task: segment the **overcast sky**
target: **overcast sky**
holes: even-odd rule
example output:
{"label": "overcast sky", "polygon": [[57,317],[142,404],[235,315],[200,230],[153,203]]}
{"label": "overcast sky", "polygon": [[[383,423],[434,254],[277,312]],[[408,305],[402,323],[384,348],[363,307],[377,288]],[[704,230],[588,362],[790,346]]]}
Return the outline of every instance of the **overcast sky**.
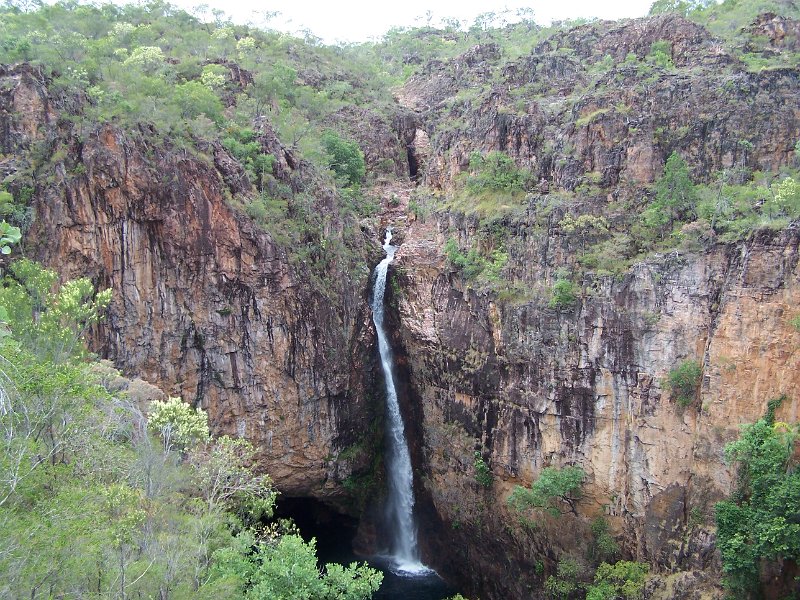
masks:
{"label": "overcast sky", "polygon": [[[309,30],[329,44],[337,41],[356,42],[378,38],[392,27],[425,24],[428,10],[432,13],[434,25],[440,18],[453,17],[471,24],[479,13],[509,9],[529,8],[533,10],[535,20],[542,25],[554,20],[587,17],[613,19],[645,16],[653,0],[567,0],[527,1],[509,0],[504,3],[494,3],[483,0],[441,0],[437,2],[421,0],[341,0],[294,0],[271,3],[257,0],[204,0],[210,8],[223,10],[237,22],[263,25],[267,11],[280,11],[281,15],[269,22],[270,27],[294,32]],[[180,6],[191,12],[200,2],[188,0],[172,0],[173,4]]]}

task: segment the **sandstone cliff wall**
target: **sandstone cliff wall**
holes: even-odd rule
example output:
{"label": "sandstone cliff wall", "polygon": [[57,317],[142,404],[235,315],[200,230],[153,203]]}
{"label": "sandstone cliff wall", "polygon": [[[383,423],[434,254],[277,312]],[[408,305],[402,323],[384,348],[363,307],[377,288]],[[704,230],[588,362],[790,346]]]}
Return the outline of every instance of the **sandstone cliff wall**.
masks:
{"label": "sandstone cliff wall", "polygon": [[[763,417],[768,400],[786,395],[779,417],[794,422],[800,410],[800,334],[789,322],[799,311],[798,230],[759,231],[743,243],[710,243],[701,251],[678,250],[641,260],[620,276],[582,275],[579,304],[564,310],[547,306],[559,270],[577,271],[577,249],[556,227],[569,208],[607,216],[616,228],[646,202],[670,152],[679,150],[696,182],[710,182],[719,173],[776,172],[795,162],[794,145],[800,134],[800,100],[797,68],[749,72],[703,28],[672,15],[617,24],[596,22],[547,39],[528,57],[503,65],[497,46],[484,44],[451,61],[435,63],[405,86],[398,99],[417,112],[432,142],[425,181],[447,193],[462,186],[472,152],[503,151],[532,171],[538,184],[517,209],[496,215],[460,214],[445,205],[425,222],[411,223],[395,263],[398,352],[407,362],[412,410],[418,413],[420,436],[416,454],[424,478],[418,489],[439,536],[429,539],[431,557],[441,557],[443,570],[469,582],[468,591],[481,597],[543,597],[543,583],[565,556],[587,562],[592,540],[590,521],[600,515],[609,521],[627,557],[649,563],[663,578],[648,589],[653,598],[721,597],[719,556],[714,549],[713,504],[731,491],[733,474],[724,461],[724,445],[738,436],[739,425]],[[515,485],[529,485],[546,466],[581,466],[588,476],[577,515],[554,518],[538,510],[528,522],[504,503]],[[463,249],[493,249],[492,226],[501,230],[509,259],[502,276],[516,283],[517,298],[484,290],[447,263],[441,248],[451,238]],[[663,383],[669,372],[687,359],[703,365],[699,397],[687,408],[677,404]],[[648,62],[654,44],[667,42],[672,66],[664,69]],[[475,452],[491,467],[495,482],[486,489],[476,481]],[[558,198],[583,185],[560,209]],[[543,219],[545,205],[557,207]],[[463,199],[461,211],[475,210]]]}
{"label": "sandstone cliff wall", "polygon": [[[724,463],[723,446],[738,436],[738,425],[763,417],[768,400],[786,394],[779,418],[796,421],[800,407],[800,334],[789,322],[800,306],[799,235],[795,230],[761,235],[744,244],[718,247],[705,254],[677,253],[642,262],[621,280],[601,280],[578,308],[562,311],[548,307],[546,299],[520,304],[497,302],[492,295],[467,289],[435,249],[441,245],[409,242],[398,252],[396,276],[403,291],[398,299],[400,342],[407,356],[412,388],[422,413],[424,488],[445,528],[446,546],[458,549],[447,566],[467,578],[481,595],[524,597],[540,586],[556,560],[571,554],[584,558],[591,539],[588,520],[603,514],[621,537],[626,553],[661,570],[718,569],[713,547],[713,503],[730,492],[732,472]],[[529,485],[544,466],[580,465],[588,474],[578,519],[568,515],[555,519],[540,512],[534,528],[520,525],[520,516],[504,505],[513,485]],[[669,371],[688,358],[704,365],[699,399],[684,409],[671,398],[663,383]],[[475,482],[474,451],[480,451],[496,479],[488,490]],[[536,575],[539,560],[547,569]]]}
{"label": "sandstone cliff wall", "polygon": [[[35,219],[28,238],[32,254],[66,278],[87,275],[101,288],[112,288],[114,297],[106,321],[92,333],[92,346],[126,373],[158,384],[165,390],[207,410],[213,431],[246,437],[258,447],[259,467],[270,473],[279,489],[290,495],[316,495],[341,503],[348,495],[341,482],[351,475],[371,468],[372,457],[362,449],[371,448],[381,431],[371,425],[383,413],[379,400],[372,396],[364,374],[374,369],[373,338],[366,302],[370,241],[366,236],[354,243],[359,267],[334,263],[323,286],[306,265],[290,261],[287,250],[230,205],[230,195],[250,188],[246,176],[221,147],[209,147],[200,155],[169,145],[148,128],[126,133],[113,126],[94,127],[78,136],[70,124],[59,120],[63,99],[51,96],[36,70],[21,66],[0,72],[3,167],[14,176],[34,175],[25,182],[35,188]],[[261,138],[264,149],[277,157],[276,174],[297,185],[310,185],[302,168],[267,130]],[[315,191],[320,211],[333,205],[329,190]],[[45,165],[29,164],[31,151],[38,148]],[[333,218],[329,235],[342,238],[342,225]],[[347,460],[336,461],[339,451],[349,448]]]}

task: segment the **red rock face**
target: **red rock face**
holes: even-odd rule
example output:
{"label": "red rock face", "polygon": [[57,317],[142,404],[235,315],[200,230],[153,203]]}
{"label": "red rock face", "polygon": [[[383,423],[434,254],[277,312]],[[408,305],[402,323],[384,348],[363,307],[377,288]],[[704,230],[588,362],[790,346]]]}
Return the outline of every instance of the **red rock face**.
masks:
{"label": "red rock face", "polygon": [[[496,53],[479,47],[449,63],[439,63],[411,81],[397,97],[417,112],[431,139],[427,183],[448,191],[467,167],[470,153],[501,150],[532,171],[540,184],[526,211],[500,219],[509,256],[504,275],[523,287],[524,300],[503,301],[494,294],[471,288],[440,252],[449,237],[458,240],[462,248],[478,248],[487,243],[476,218],[444,211],[424,227],[412,223],[396,260],[403,295],[398,304],[398,332],[420,418],[421,442],[416,451],[428,476],[421,492],[444,533],[428,540],[432,556],[447,556],[441,569],[468,582],[468,593],[489,598],[544,598],[543,584],[560,556],[585,557],[593,539],[586,525],[596,515],[606,516],[628,556],[646,562],[663,575],[647,591],[654,598],[721,597],[719,557],[714,548],[713,503],[731,491],[733,473],[723,460],[723,446],[738,436],[739,425],[762,417],[769,399],[787,394],[781,413],[792,422],[800,412],[799,334],[789,322],[800,304],[797,230],[762,232],[743,243],[653,257],[634,266],[621,278],[586,279],[587,297],[574,310],[560,311],[548,307],[548,291],[559,267],[574,265],[575,246],[562,239],[552,221],[536,222],[536,197],[592,182],[601,190],[586,203],[602,213],[604,201],[639,198],[661,173],[666,157],[676,149],[686,158],[696,182],[709,181],[716,171],[741,167],[773,173],[796,161],[793,148],[800,135],[800,73],[796,68],[747,73],[703,28],[673,16],[620,24],[590,24],[553,37],[528,57],[500,68]],[[588,473],[578,520],[569,514],[555,519],[538,511],[531,527],[504,503],[515,485],[529,485],[545,466],[578,464]],[[704,366],[700,397],[689,409],[680,409],[662,383],[670,370],[688,357]],[[654,43],[667,40],[675,70],[651,69],[641,64]],[[496,478],[489,490],[476,483],[472,457],[478,448]],[[586,66],[608,54],[612,67],[599,76]],[[792,23],[768,26],[791,29]]]}
{"label": "red rock face", "polygon": [[[620,278],[600,277],[584,283],[591,291],[574,310],[550,309],[546,292],[574,250],[554,228],[525,213],[503,222],[513,246],[506,272],[525,286],[525,300],[515,301],[470,288],[446,262],[441,249],[450,235],[476,247],[481,243],[475,221],[446,211],[398,230],[397,297],[389,290],[400,378],[415,463],[426,558],[483,598],[535,598],[563,552],[584,556],[591,537],[589,519],[604,514],[627,555],[667,574],[647,593],[663,599],[721,595],[710,508],[732,485],[721,449],[738,434],[737,426],[762,416],[768,399],[787,393],[779,419],[798,419],[800,382],[797,331],[788,323],[800,304],[797,230],[763,232],[740,244],[717,244],[702,252],[677,252],[642,260]],[[215,432],[246,436],[259,448],[259,464],[288,495],[313,495],[344,506],[346,478],[367,472],[382,408],[369,389],[376,376],[373,336],[366,305],[370,259],[367,239],[352,249],[361,262],[359,268],[336,267],[321,287],[311,270],[230,205],[229,198],[253,189],[242,169],[220,145],[202,149],[202,157],[171,146],[146,127],[127,134],[112,126],[96,127],[79,137],[56,119],[64,98],[51,98],[37,71],[24,67],[0,70],[0,173],[16,173],[34,148],[67,156],[38,171],[35,222],[29,238],[32,254],[68,277],[86,275],[115,294],[107,321],[90,333],[94,348],[126,371],[208,410]],[[336,114],[360,136],[370,168],[403,177],[413,155],[422,181],[447,192],[468,165],[470,152],[501,150],[534,172],[540,193],[568,191],[591,182],[610,200],[639,199],[663,168],[667,155],[679,148],[697,181],[707,181],[720,169],[743,166],[773,173],[790,163],[800,131],[800,75],[795,68],[748,73],[702,28],[673,16],[617,24],[595,23],[559,35],[501,70],[497,46],[479,45],[451,63],[432,63],[397,94],[404,108],[392,124],[366,110]],[[539,515],[533,527],[504,504],[515,484],[528,485],[546,465],[581,464],[588,477],[578,517]],[[661,382],[685,358],[696,358],[704,368],[700,396],[693,406],[680,411]],[[262,148],[276,157],[276,176],[288,185],[314,185],[302,162],[261,122]],[[776,45],[788,43],[794,23],[765,20],[758,25]],[[655,68],[644,60],[656,42],[667,41],[674,70]],[[488,489],[475,482],[475,450],[490,464],[495,481]],[[313,189],[318,209],[336,215],[332,193],[318,186]],[[399,207],[383,216],[396,219],[410,201],[404,188]],[[488,93],[467,101],[472,86],[489,83]],[[604,71],[590,67],[608,56],[612,65]],[[332,218],[331,236],[342,233]]]}
{"label": "red rock face", "polygon": [[[279,489],[290,495],[318,495],[340,503],[347,495],[340,482],[371,459],[352,452],[349,461],[334,461],[340,450],[364,441],[377,408],[368,402],[362,381],[372,365],[372,336],[364,299],[368,266],[355,272],[331,272],[327,297],[313,284],[303,265],[291,265],[285,250],[228,203],[232,191],[250,186],[240,168],[220,146],[210,150],[215,160],[201,159],[151,138],[156,132],[145,129],[129,134],[110,126],[95,128],[81,142],[50,127],[52,100],[31,70],[4,73],[5,148],[21,155],[32,145],[49,138],[54,147],[64,149],[69,165],[83,165],[77,172],[63,163],[52,165],[51,180],[37,182],[35,223],[27,238],[35,257],[58,270],[64,278],[87,275],[100,287],[114,290],[107,320],[91,333],[92,346],[129,375],[141,377],[207,410],[214,431],[247,437],[258,447],[259,466],[270,473]],[[276,155],[279,174],[288,176],[292,156],[266,131],[265,148]],[[321,208],[331,193],[320,190],[318,196]]]}
{"label": "red rock face", "polygon": [[[786,393],[789,398],[780,409],[782,418],[793,421],[799,417],[800,379],[797,346],[800,335],[789,321],[800,301],[799,235],[794,231],[760,236],[741,246],[720,246],[707,253],[655,258],[636,266],[624,279],[607,282],[573,311],[550,309],[545,297],[516,304],[495,302],[491,296],[466,289],[452,270],[411,229],[397,257],[403,295],[399,305],[399,328],[414,396],[421,409],[422,447],[418,449],[428,474],[423,491],[449,530],[444,539],[428,540],[435,556],[450,546],[464,549],[446,565],[486,597],[525,597],[527,586],[540,587],[535,564],[563,553],[583,556],[592,540],[586,520],[537,514],[535,529],[519,525],[519,516],[504,503],[514,485],[529,485],[544,466],[578,464],[588,473],[579,510],[584,517],[606,516],[630,555],[664,570],[711,570],[691,584],[711,594],[719,567],[713,545],[713,503],[730,492],[734,475],[723,459],[724,444],[737,438],[739,424],[755,421],[765,414],[767,401]],[[662,384],[667,373],[688,356],[704,365],[700,398],[690,408],[680,409]],[[489,490],[477,484],[472,464],[475,448],[480,448],[496,479]],[[530,290],[542,289],[548,267],[539,263],[525,277]],[[529,246],[532,263],[548,240]],[[480,552],[468,541],[482,538]]]}

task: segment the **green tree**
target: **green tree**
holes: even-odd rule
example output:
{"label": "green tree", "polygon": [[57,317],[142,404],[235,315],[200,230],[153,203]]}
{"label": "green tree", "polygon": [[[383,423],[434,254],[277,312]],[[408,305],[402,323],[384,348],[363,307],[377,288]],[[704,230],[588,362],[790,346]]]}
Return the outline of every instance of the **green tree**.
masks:
{"label": "green tree", "polygon": [[343,139],[333,131],[326,131],[322,137],[322,143],[329,160],[329,166],[335,174],[338,181],[345,186],[355,186],[360,184],[366,173],[364,155],[356,142]]}
{"label": "green tree", "polygon": [[650,6],[649,15],[655,15],[667,13],[676,13],[684,16],[688,16],[696,10],[705,8],[711,5],[714,0],[657,0]]}
{"label": "green tree", "polygon": [[578,589],[579,585],[578,581],[581,575],[581,570],[580,566],[576,560],[572,558],[564,558],[558,562],[556,574],[548,577],[545,581],[544,587],[549,597],[558,600],[568,600]]}
{"label": "green tree", "polygon": [[538,508],[546,510],[556,517],[561,514],[560,505],[565,503],[573,514],[577,514],[575,505],[581,494],[581,488],[585,478],[585,473],[582,468],[573,466],[563,468],[547,467],[543,469],[540,475],[529,488],[516,485],[507,502],[518,511],[523,511],[529,508]]}
{"label": "green tree", "polygon": [[771,216],[776,214],[794,219],[800,217],[800,183],[792,177],[787,177],[780,182],[776,188],[774,195],[771,201],[767,203],[767,209]]}
{"label": "green tree", "polygon": [[216,93],[206,85],[198,81],[190,81],[185,83],[175,86],[173,99],[175,103],[179,108],[184,118],[191,119],[204,115],[217,124],[221,123],[223,108],[222,103]]}
{"label": "green tree", "polygon": [[553,284],[551,299],[548,304],[550,308],[562,310],[571,308],[577,303],[580,290],[578,286],[568,279],[560,278]]}
{"label": "green tree", "polygon": [[657,231],[661,239],[669,232],[676,221],[695,218],[694,210],[697,198],[695,188],[690,176],[687,164],[677,152],[673,152],[667,160],[662,175],[655,183],[656,196],[653,202],[645,211],[643,215],[645,226]]}
{"label": "green tree", "polygon": [[513,159],[503,152],[499,151],[491,151],[484,156],[478,152],[473,152],[470,156],[469,166],[470,174],[467,180],[467,186],[470,191],[476,192],[484,190],[500,191],[510,193],[522,191],[528,183],[529,174],[518,168]]}
{"label": "green tree", "polygon": [[200,408],[193,408],[179,397],[170,397],[164,401],[156,400],[151,402],[148,420],[149,426],[160,433],[164,441],[165,449],[169,450],[174,446],[185,448],[199,442],[204,442],[210,439],[206,413]]}
{"label": "green tree", "polygon": [[604,517],[600,516],[592,521],[591,530],[593,539],[590,548],[590,554],[593,561],[598,562],[607,562],[619,554],[619,546],[610,531],[608,522]]}
{"label": "green tree", "polygon": [[0,306],[5,309],[7,318],[6,322],[13,332],[16,339],[32,351],[58,362],[83,351],[81,338],[88,328],[99,320],[111,301],[111,289],[96,293],[90,279],[84,278],[68,281],[60,287],[56,286],[57,274],[28,259],[19,259],[10,266],[11,275],[4,278],[0,292]]}
{"label": "green tree", "polygon": [[698,391],[702,378],[702,367],[699,362],[692,360],[685,360],[680,363],[679,366],[669,372],[666,382],[672,396],[682,408],[688,406],[696,399]]}
{"label": "green tree", "polygon": [[165,57],[162,49],[157,46],[142,46],[133,49],[129,57],[123,62],[124,66],[137,68],[148,74],[153,74],[160,70],[164,65],[165,61]]}
{"label": "green tree", "polygon": [[208,510],[213,511],[222,508],[235,512],[252,521],[270,517],[276,494],[272,488],[270,478],[266,475],[255,475],[250,466],[255,461],[255,448],[247,440],[221,436],[208,445],[196,447],[189,457],[190,462],[195,466],[195,475],[201,495],[207,504]]}
{"label": "green tree", "polygon": [[717,546],[721,552],[726,585],[735,593],[744,594],[757,590],[762,561],[787,560],[800,561],[800,472],[793,457],[798,434],[796,426],[773,422],[771,418],[765,418],[753,424],[743,426],[739,439],[728,444],[725,449],[726,459],[737,466],[737,486],[730,498],[716,504],[715,511],[718,536]]}
{"label": "green tree", "polygon": [[559,223],[559,228],[565,233],[570,236],[577,236],[581,244],[581,251],[584,252],[587,241],[609,233],[610,225],[605,217],[588,214],[583,214],[576,216],[569,213],[563,217]]}
{"label": "green tree", "polygon": [[649,568],[647,564],[629,561],[618,561],[612,565],[607,563],[602,563],[598,568],[595,574],[594,584],[588,587],[586,600],[614,600],[621,598],[628,600],[639,600],[642,596]]}
{"label": "green tree", "polygon": [[474,460],[475,478],[476,482],[482,486],[487,488],[491,487],[493,480],[493,476],[491,470],[483,458],[480,452],[476,451],[474,455]]}
{"label": "green tree", "polygon": [[242,544],[220,550],[215,555],[215,566],[208,586],[213,589],[223,582],[237,590],[247,600],[367,600],[379,587],[383,578],[383,574],[364,565],[354,563],[346,567],[334,564],[327,566],[325,573],[319,573],[315,552],[315,539],[306,544],[298,535],[284,535],[276,541],[259,543],[253,553],[248,539]]}

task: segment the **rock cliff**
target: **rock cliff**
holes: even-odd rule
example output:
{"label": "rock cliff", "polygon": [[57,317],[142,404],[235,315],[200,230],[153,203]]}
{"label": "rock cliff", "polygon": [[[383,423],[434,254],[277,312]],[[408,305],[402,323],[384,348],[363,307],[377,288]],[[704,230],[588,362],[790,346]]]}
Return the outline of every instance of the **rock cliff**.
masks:
{"label": "rock cliff", "polygon": [[[791,398],[780,408],[783,419],[796,421],[800,334],[789,322],[800,299],[797,231],[775,234],[763,234],[739,246],[720,246],[708,253],[659,256],[635,266],[622,280],[603,279],[577,308],[564,311],[550,308],[544,300],[511,305],[465,287],[430,243],[407,241],[397,258],[399,332],[407,360],[414,400],[420,405],[424,490],[447,529],[443,546],[457,549],[447,564],[483,595],[527,597],[544,582],[535,569],[540,560],[550,574],[554,561],[564,554],[583,556],[591,541],[587,520],[603,514],[621,535],[627,553],[662,570],[698,570],[716,568],[711,529],[713,502],[730,492],[732,473],[724,464],[723,447],[738,436],[738,425],[763,417],[768,400],[786,394]],[[514,484],[528,485],[545,466],[581,465],[588,477],[578,510],[585,518],[543,516],[533,529],[520,525],[519,516],[503,505]],[[662,382],[670,370],[687,358],[704,365],[700,398],[685,409],[671,399]],[[489,490],[477,483],[473,455],[478,450],[496,477]]]}
{"label": "rock cliff", "polygon": [[[113,301],[106,321],[91,333],[92,347],[127,373],[143,378],[207,410],[214,431],[248,437],[258,448],[259,467],[270,473],[279,489],[286,494],[323,496],[341,505],[349,495],[341,483],[349,477],[371,468],[372,457],[366,452],[380,437],[381,404],[372,395],[367,374],[374,368],[373,339],[366,303],[370,240],[332,213],[328,228],[329,242],[339,241],[352,247],[354,266],[335,256],[322,273],[304,262],[291,261],[286,249],[230,204],[230,196],[251,187],[239,165],[220,145],[208,145],[199,153],[174,146],[147,127],[129,133],[108,124],[80,134],[60,117],[65,99],[50,94],[38,71],[22,66],[1,71],[2,166],[14,185],[32,185],[36,217],[29,235],[31,254],[68,278],[87,274],[98,287],[113,289]],[[266,127],[259,138],[264,149],[277,157],[275,174],[292,185],[313,189],[317,210],[333,212],[332,192],[319,187]],[[31,149],[38,149],[40,164],[30,164]],[[334,460],[346,448],[348,460]]]}
{"label": "rock cliff", "polygon": [[[426,555],[434,566],[481,598],[544,598],[543,583],[565,555],[587,560],[593,517],[604,516],[621,546],[620,555],[646,562],[661,576],[647,590],[652,598],[719,597],[719,558],[714,548],[712,504],[731,490],[733,473],[723,460],[723,445],[736,437],[739,424],[759,419],[770,399],[786,395],[777,417],[797,421],[800,386],[800,333],[790,323],[800,305],[797,225],[760,229],[736,242],[706,236],[701,243],[641,256],[614,275],[579,268],[576,244],[556,226],[569,208],[604,216],[619,230],[653,197],[652,185],[672,152],[680,149],[695,182],[709,182],[722,170],[734,179],[757,170],[774,175],[795,161],[794,146],[800,135],[800,70],[787,67],[753,72],[701,26],[672,15],[619,23],[598,22],[554,34],[524,57],[508,62],[494,43],[480,44],[454,60],[429,63],[399,91],[394,117],[351,106],[326,117],[359,137],[371,172],[384,175],[374,188],[394,198],[382,217],[395,221],[401,241],[388,294],[402,401],[411,440]],[[29,189],[35,213],[26,250],[67,277],[86,275],[115,294],[107,320],[90,333],[93,348],[125,371],[207,410],[214,431],[247,437],[257,446],[259,464],[289,496],[314,496],[356,514],[373,487],[383,421],[373,332],[367,305],[369,271],[379,256],[377,220],[357,224],[338,210],[335,193],[263,122],[257,123],[260,149],[276,158],[271,175],[325,217],[322,236],[294,249],[245,215],[240,202],[254,189],[245,170],[220,143],[197,139],[181,144],[148,125],[131,128],[72,119],[90,100],[57,93],[37,69],[25,65],[0,68],[0,173],[15,195]],[[462,249],[493,245],[479,214],[438,201],[427,216],[410,209],[408,175],[439,198],[457,192],[475,152],[503,151],[534,175],[527,196],[489,222],[503,231],[507,260],[501,272],[517,286],[512,294],[474,285],[447,261],[443,248],[452,238]],[[505,505],[513,486],[530,484],[545,466],[580,465],[588,476],[575,513],[523,518]],[[671,370],[690,359],[703,369],[698,397],[681,407],[663,383]],[[769,53],[793,49],[796,22],[771,15],[753,24],[752,37],[766,38]],[[564,269],[579,271],[577,302],[553,306],[547,294]],[[476,481],[476,461],[491,469],[491,483]],[[251,85],[244,71],[236,69],[238,85]]]}
{"label": "rock cliff", "polygon": [[[679,148],[696,181],[709,181],[716,172],[741,168],[774,172],[794,161],[794,144],[800,135],[797,68],[748,73],[705,29],[678,17],[669,16],[618,24],[592,23],[546,40],[528,57],[502,67],[496,46],[483,44],[452,61],[433,64],[398,94],[400,101],[417,111],[432,143],[426,182],[445,191],[457,190],[473,152],[503,151],[531,169],[540,185],[513,214],[490,219],[438,207],[427,222],[410,224],[395,267],[399,354],[406,357],[412,400],[422,436],[417,451],[424,479],[419,492],[429,503],[440,537],[429,540],[432,556],[449,555],[442,568],[469,584],[468,591],[483,597],[544,597],[543,583],[565,556],[585,561],[594,541],[588,525],[597,515],[608,519],[626,554],[662,573],[683,572],[648,588],[653,598],[721,597],[718,556],[714,551],[713,503],[731,491],[733,474],[724,461],[723,446],[738,436],[738,425],[763,417],[769,399],[787,396],[779,411],[785,421],[798,419],[800,333],[790,323],[800,300],[797,229],[758,232],[745,241],[649,255],[616,277],[588,272],[580,282],[580,302],[560,309],[548,303],[548,291],[563,270],[577,270],[578,246],[560,232],[557,223],[568,211],[558,195],[575,189],[581,210],[613,216],[615,201],[626,201],[629,210],[651,194],[647,186],[660,174],[668,154]],[[514,485],[529,485],[545,466],[580,465],[588,475],[577,513],[556,518],[539,511],[533,524],[504,504]],[[476,287],[445,259],[442,249],[449,238],[463,248],[492,247],[499,227],[509,256],[503,274],[517,282],[516,298]],[[688,359],[703,366],[699,398],[683,408],[664,385],[669,372]],[[670,69],[647,64],[647,55],[664,40],[669,51]],[[495,480],[486,488],[476,480],[475,452],[491,469]],[[591,64],[603,60],[610,65],[600,76]]]}

